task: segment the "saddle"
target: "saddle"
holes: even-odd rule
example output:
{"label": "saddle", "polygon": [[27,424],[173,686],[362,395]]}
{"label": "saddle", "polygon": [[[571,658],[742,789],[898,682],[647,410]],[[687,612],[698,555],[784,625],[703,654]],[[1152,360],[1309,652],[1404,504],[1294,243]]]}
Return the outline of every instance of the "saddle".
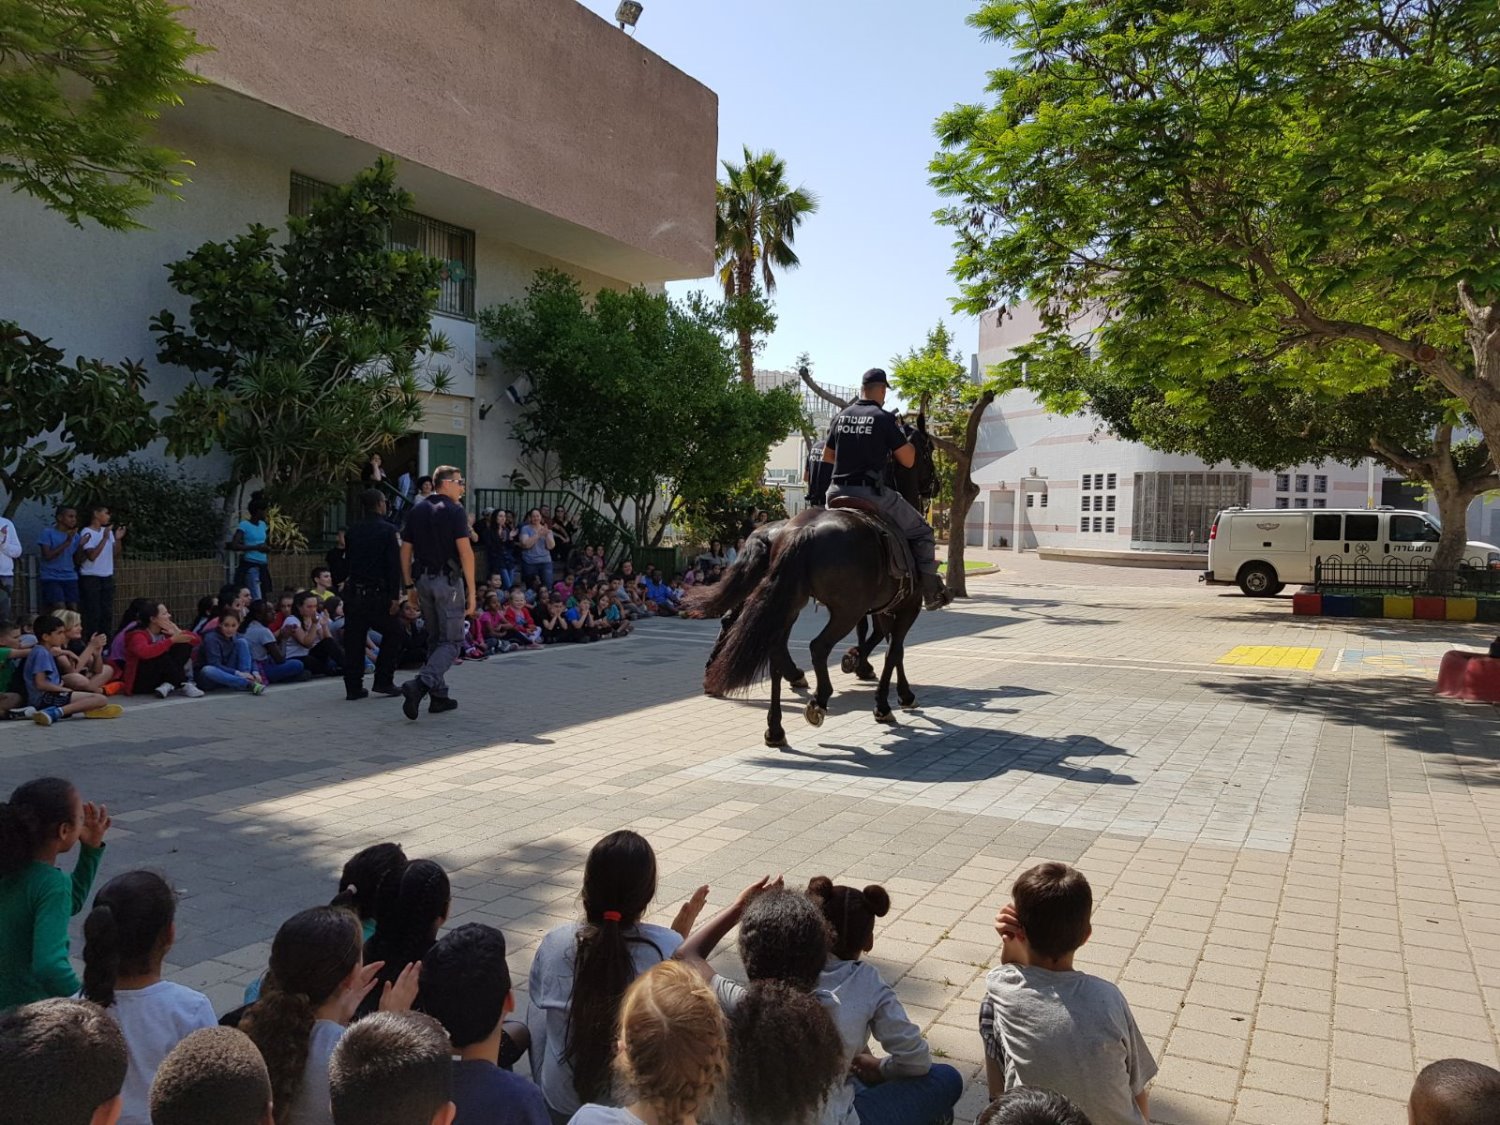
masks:
{"label": "saddle", "polygon": [[889,574],[897,583],[897,593],[886,606],[876,612],[884,612],[910,595],[918,572],[908,539],[874,502],[864,498],[844,495],[830,499],[827,509],[849,511],[870,524],[881,536]]}

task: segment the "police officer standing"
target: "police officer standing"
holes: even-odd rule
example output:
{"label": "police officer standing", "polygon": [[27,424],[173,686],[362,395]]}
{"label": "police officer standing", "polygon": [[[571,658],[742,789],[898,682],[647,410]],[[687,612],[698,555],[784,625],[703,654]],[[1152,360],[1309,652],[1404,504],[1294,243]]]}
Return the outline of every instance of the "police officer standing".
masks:
{"label": "police officer standing", "polygon": [[884,486],[884,469],[889,456],[905,469],[915,467],[916,449],[907,439],[893,415],[882,408],[889,386],[884,370],[873,367],[862,376],[860,397],[833,419],[822,459],[832,466],[832,481],[827,497],[849,496],[869,500],[908,538],[916,564],[921,572],[925,607],[930,610],[944,607],[952,597],[945,591],[936,565],[934,533],[923,518],[895,489]]}
{"label": "police officer standing", "polygon": [[387,518],[387,503],[381,491],[371,487],[360,494],[363,518],[344,533],[344,564],[347,574],[343,589],[346,615],[343,637],[346,698],[352,701],[365,698],[371,693],[362,687],[366,644],[371,628],[382,635],[371,691],[390,698],[402,694],[393,681],[401,647],[395,616],[401,596],[402,578],[400,538],[395,527]]}
{"label": "police officer standing", "polygon": [[457,709],[457,702],[450,697],[444,676],[461,651],[465,618],[475,614],[475,564],[467,515],[461,502],[466,482],[458,468],[440,465],[432,475],[433,492],[413,504],[402,532],[401,565],[404,588],[412,605],[420,608],[429,636],[428,659],[416,677],[402,685],[403,713],[411,720],[417,719],[422,696],[430,694],[429,715]]}

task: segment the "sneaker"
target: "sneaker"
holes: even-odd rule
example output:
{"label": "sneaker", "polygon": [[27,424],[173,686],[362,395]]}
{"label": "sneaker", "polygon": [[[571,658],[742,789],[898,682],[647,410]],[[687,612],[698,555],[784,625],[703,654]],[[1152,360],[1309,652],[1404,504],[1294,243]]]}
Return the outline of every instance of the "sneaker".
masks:
{"label": "sneaker", "polygon": [[258,679],[251,682],[250,691],[252,695],[259,696],[264,694],[266,690],[266,685]]}
{"label": "sneaker", "polygon": [[429,704],[429,714],[439,714],[457,709],[458,705],[458,701],[449,697],[441,698],[433,696]]}
{"label": "sneaker", "polygon": [[114,696],[124,693],[124,687],[123,682],[117,680],[105,685],[101,692],[107,696]]}
{"label": "sneaker", "polygon": [[516,645],[507,641],[501,641],[498,645],[497,651],[501,654],[509,653],[515,649]]}
{"label": "sneaker", "polygon": [[194,683],[189,681],[177,689],[178,693],[188,698],[202,698],[206,693]]}
{"label": "sneaker", "polygon": [[84,713],[84,717],[88,719],[111,719],[116,718],[123,714],[124,710],[119,704],[109,704],[103,707]]}
{"label": "sneaker", "polygon": [[64,716],[60,707],[49,707],[36,710],[32,717],[34,722],[42,726],[49,726],[64,720]]}
{"label": "sneaker", "polygon": [[165,700],[172,694],[174,689],[172,684],[164,683],[157,686],[154,691],[161,699]]}
{"label": "sneaker", "polygon": [[19,721],[33,718],[36,713],[36,708],[28,706],[16,708],[7,710],[0,717],[7,721]]}

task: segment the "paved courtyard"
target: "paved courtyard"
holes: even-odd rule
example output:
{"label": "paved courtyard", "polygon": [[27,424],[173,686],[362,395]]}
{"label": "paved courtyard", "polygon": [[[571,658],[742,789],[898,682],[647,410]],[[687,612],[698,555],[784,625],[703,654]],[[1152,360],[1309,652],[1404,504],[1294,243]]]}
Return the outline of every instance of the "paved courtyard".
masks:
{"label": "paved courtyard", "polygon": [[[1431,698],[1434,658],[1449,646],[1488,644],[1481,626],[1291,618],[1288,601],[1258,602],[1198,586],[1192,573],[1119,570],[997,555],[1002,573],[971,580],[974,599],[919,621],[907,661],[922,709],[883,729],[870,720],[871,689],[839,674],[830,718],[816,731],[790,711],[788,751],[763,747],[765,685],[746,701],[714,701],[699,694],[713,623],[652,621],[634,639],[499,658],[455,670],[456,713],[408,724],[395,702],[343,703],[341,685],[324,682],[275,689],[265,697],[137,703],[117,722],[0,726],[2,787],[45,772],[68,775],[116,817],[101,879],[140,864],[164,871],[183,892],[173,978],[204,990],[223,1012],[263,967],[275,925],[299,908],[328,900],[345,857],[382,838],[443,863],[454,877],[453,923],[485,920],[506,930],[519,981],[544,930],[576,915],[582,860],[597,837],[629,825],[654,842],[662,867],[659,922],[700,882],[712,885],[711,911],[763,873],[886,884],[894,903],[872,954],[932,1043],[969,1081],[958,1119],[967,1123],[985,1102],[976,1015],[985,972],[997,955],[991,920],[1018,871],[1043,858],[1078,863],[1096,889],[1095,932],[1078,965],[1120,982],[1162,1066],[1152,1094],[1153,1120],[1181,1125],[1405,1122],[1404,1098],[1419,1065],[1452,1054],[1496,1064],[1500,1022],[1500,711]],[[799,625],[798,657],[821,620],[809,612]]]}

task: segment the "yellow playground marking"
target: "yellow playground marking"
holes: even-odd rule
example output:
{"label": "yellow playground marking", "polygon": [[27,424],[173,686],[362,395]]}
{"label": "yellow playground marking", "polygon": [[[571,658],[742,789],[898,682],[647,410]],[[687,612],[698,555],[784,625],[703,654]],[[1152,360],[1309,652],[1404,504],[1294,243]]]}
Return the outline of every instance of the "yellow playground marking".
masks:
{"label": "yellow playground marking", "polygon": [[1237,646],[1215,662],[1221,665],[1227,665],[1304,670],[1314,670],[1323,652],[1322,648],[1287,647],[1281,646]]}

